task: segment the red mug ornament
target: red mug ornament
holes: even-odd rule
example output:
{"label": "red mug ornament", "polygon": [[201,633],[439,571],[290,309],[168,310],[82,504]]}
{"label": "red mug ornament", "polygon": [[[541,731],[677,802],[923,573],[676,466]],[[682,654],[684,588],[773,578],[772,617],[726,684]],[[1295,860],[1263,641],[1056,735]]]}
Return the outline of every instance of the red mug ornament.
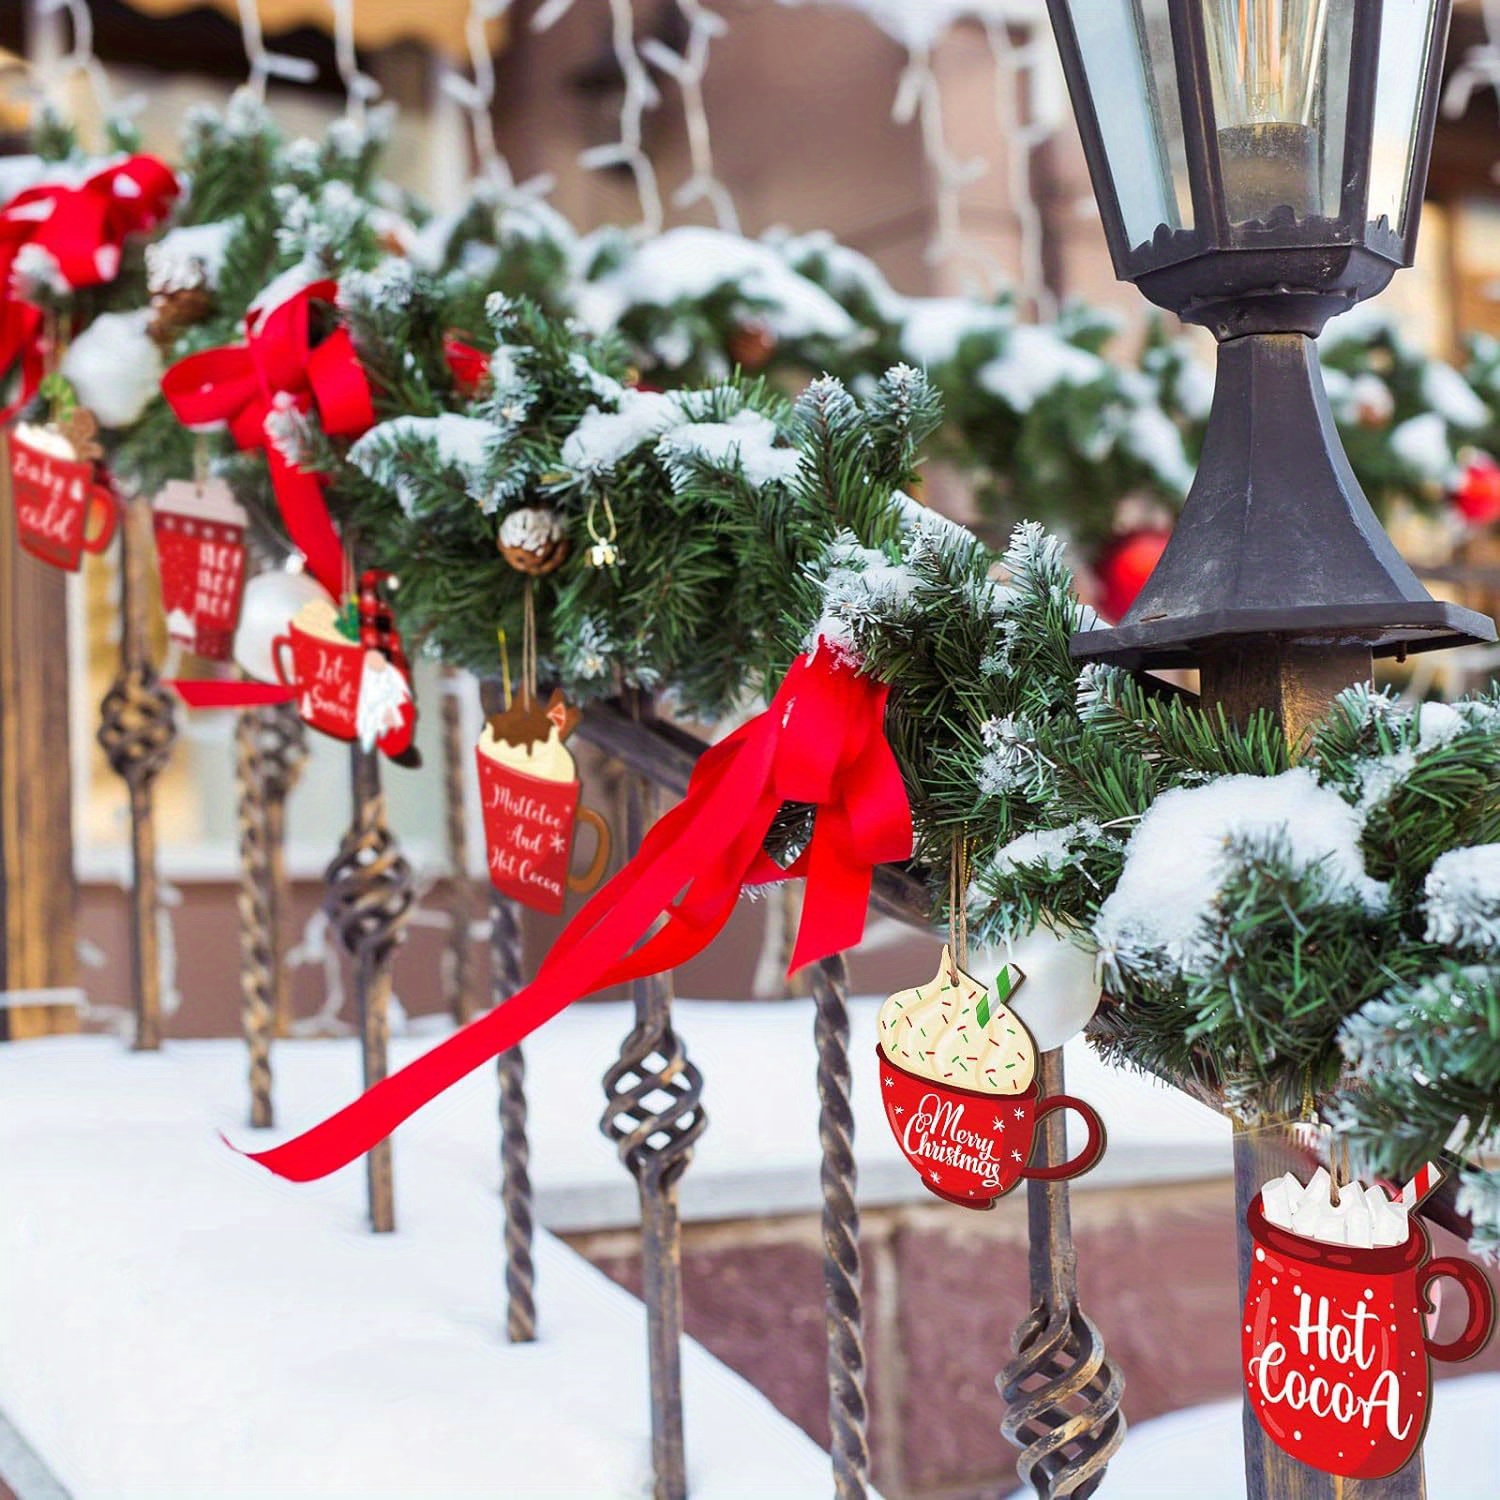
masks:
{"label": "red mug ornament", "polygon": [[364,666],[365,647],[340,632],[332,602],[319,599],[305,605],[289,624],[287,634],[276,637],[270,650],[278,681],[296,690],[299,715],[312,727],[343,741],[356,738],[359,689]]}
{"label": "red mug ornament", "polygon": [[118,505],[110,487],[97,480],[94,462],[76,457],[72,444],[63,435],[48,428],[21,423],[10,436],[10,468],[18,537],[22,547],[40,560],[67,571],[78,571],[84,552],[101,553],[112,540],[118,517]]}
{"label": "red mug ornament", "polygon": [[[1426,1231],[1412,1218],[1405,1243],[1376,1249],[1324,1243],[1268,1222],[1258,1194],[1246,1213],[1253,1249],[1242,1331],[1244,1374],[1251,1410],[1271,1441],[1301,1463],[1349,1479],[1377,1479],[1394,1473],[1409,1461],[1422,1440],[1430,1409],[1431,1377],[1429,1358],[1459,1362],[1478,1354],[1489,1339],[1495,1319],[1494,1297],[1486,1278],[1472,1263],[1451,1257],[1431,1259]],[[1449,1343],[1434,1343],[1423,1327],[1430,1283],[1443,1276],[1456,1281],[1467,1294],[1468,1316],[1463,1331]]]}
{"label": "red mug ornament", "polygon": [[[561,913],[567,891],[585,893],[598,884],[610,856],[610,827],[595,810],[580,806],[581,785],[573,758],[562,741],[578,718],[557,693],[545,711],[523,699],[504,714],[493,716],[475,748],[491,882],[497,890],[531,908],[551,914]],[[569,872],[575,823],[590,825],[596,836],[595,853],[587,872],[576,876]]]}
{"label": "red mug ornament", "polygon": [[[1021,1020],[1003,1004],[1025,977],[1013,964],[1003,971],[992,1003],[984,986],[955,965],[945,947],[937,976],[927,985],[894,994],[882,1006],[877,1050],[882,1100],[889,1125],[904,1155],[932,1194],[963,1207],[988,1210],[1023,1179],[1056,1180],[1075,1177],[1094,1167],[1105,1149],[1105,1126],[1091,1105],[1069,1094],[1042,1096],[1035,1080],[1035,1045]],[[1031,1166],[1037,1124],[1058,1109],[1071,1109],[1083,1118],[1088,1132],[1084,1145],[1074,1157],[1053,1166]]]}
{"label": "red mug ornament", "polygon": [[230,660],[246,576],[245,513],[223,481],[211,480],[201,486],[180,480],[167,483],[152,505],[161,580],[162,599],[169,637],[201,656],[214,660]]}

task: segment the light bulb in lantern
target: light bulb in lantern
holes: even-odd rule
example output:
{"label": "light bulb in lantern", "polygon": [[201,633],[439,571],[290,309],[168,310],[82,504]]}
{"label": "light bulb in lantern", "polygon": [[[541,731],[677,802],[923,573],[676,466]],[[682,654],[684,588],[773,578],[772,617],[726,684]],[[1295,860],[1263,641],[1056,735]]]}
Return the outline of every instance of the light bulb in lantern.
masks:
{"label": "light bulb in lantern", "polygon": [[1345,113],[1342,96],[1348,88],[1348,47],[1353,24],[1354,0],[1204,0],[1204,20],[1213,90],[1213,104],[1225,198],[1231,221],[1263,220],[1279,207],[1290,207],[1298,218],[1338,213]]}

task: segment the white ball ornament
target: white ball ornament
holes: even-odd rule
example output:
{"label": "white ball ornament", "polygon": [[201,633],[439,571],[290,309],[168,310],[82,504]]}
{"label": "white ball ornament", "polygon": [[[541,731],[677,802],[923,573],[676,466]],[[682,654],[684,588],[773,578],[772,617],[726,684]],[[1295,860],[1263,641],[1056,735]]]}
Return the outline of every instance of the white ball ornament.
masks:
{"label": "white ball ornament", "polygon": [[262,682],[277,682],[272,656],[272,644],[276,637],[285,634],[293,617],[309,601],[330,599],[327,591],[307,573],[273,570],[251,577],[245,587],[240,618],[234,641],[233,659],[249,677]]}
{"label": "white ball ornament", "polygon": [[1051,1051],[1079,1034],[1098,1008],[1102,989],[1096,976],[1096,953],[1092,947],[1084,948],[1067,936],[1040,925],[1013,943],[985,954],[973,971],[982,974],[998,971],[1005,961],[1015,964],[1026,977],[1006,1004],[1022,1019],[1040,1052]]}

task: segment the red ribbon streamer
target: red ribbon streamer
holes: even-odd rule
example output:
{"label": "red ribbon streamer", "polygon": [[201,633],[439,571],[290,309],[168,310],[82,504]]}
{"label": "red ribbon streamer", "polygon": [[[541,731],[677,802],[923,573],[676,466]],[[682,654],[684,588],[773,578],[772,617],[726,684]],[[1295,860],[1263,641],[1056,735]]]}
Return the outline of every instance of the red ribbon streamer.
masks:
{"label": "red ribbon streamer", "polygon": [[337,599],[344,591],[343,549],[325,503],[321,478],[288,462],[266,435],[265,420],[278,406],[289,405],[300,412],[316,407],[324,430],[334,436],[356,436],[375,423],[371,389],[346,328],[340,327],[314,347],[312,343],[312,304],[336,301],[337,283],[329,279],[305,287],[271,309],[252,309],[246,320],[246,343],[195,353],[175,363],[162,377],[162,392],[178,419],[190,428],[226,424],[240,449],[265,451],[278,504],[292,541],[304,553],[310,573]]}
{"label": "red ribbon streamer", "polygon": [[[898,767],[882,732],[887,690],[823,648],[794,662],[769,708],[702,756],[684,797],[651,828],[635,858],[588,901],[556,941],[533,982],[309,1131],[252,1159],[288,1180],[323,1178],[368,1151],[423,1105],[585,995],[679,965],[706,947],[728,919],[742,887],[805,874],[807,889],[791,970],[859,943],[875,864],[909,857],[913,841],[910,810]],[[782,870],[761,849],[772,821],[784,802],[809,803],[816,809],[810,845],[790,869]],[[663,914],[661,930],[641,941]]]}
{"label": "red ribbon streamer", "polygon": [[167,685],[177,693],[188,707],[198,709],[242,708],[295,701],[297,693],[296,687],[234,680],[197,680],[169,679]]}
{"label": "red ribbon streamer", "polygon": [[150,230],[163,220],[180,188],[170,168],[153,156],[137,155],[103,168],[76,186],[42,182],[15,195],[0,212],[0,373],[20,362],[22,383],[20,400],[0,416],[7,416],[36,393],[45,366],[41,344],[44,320],[42,311],[16,294],[13,276],[16,258],[26,245],[48,252],[62,280],[73,289],[109,283],[118,273],[124,239]]}

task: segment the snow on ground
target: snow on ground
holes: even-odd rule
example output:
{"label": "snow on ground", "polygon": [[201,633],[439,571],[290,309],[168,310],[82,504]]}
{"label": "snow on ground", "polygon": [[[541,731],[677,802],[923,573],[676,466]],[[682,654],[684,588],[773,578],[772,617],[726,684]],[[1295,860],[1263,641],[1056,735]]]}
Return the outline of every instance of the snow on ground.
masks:
{"label": "snow on ground", "polygon": [[[1131,1428],[1122,1449],[1111,1462],[1102,1492],[1111,1500],[1243,1500],[1246,1493],[1242,1464],[1241,1406],[1236,1400],[1191,1408]],[[1493,1420],[1500,1405],[1500,1375],[1488,1374],[1437,1382],[1431,1420],[1425,1439],[1426,1493],[1435,1500],[1493,1500],[1500,1466],[1500,1425]],[[1018,1491],[1010,1500],[1033,1500],[1033,1490]]]}
{"label": "snow on ground", "polygon": [[[130,1054],[112,1037],[55,1038],[0,1049],[0,1409],[79,1500],[291,1500],[295,1497],[643,1497],[649,1493],[649,1424],[642,1308],[547,1234],[537,1244],[541,1343],[526,1349],[503,1344],[495,1071],[485,1067],[420,1113],[395,1136],[398,1234],[377,1238],[364,1231],[362,1164],[315,1185],[288,1186],[228,1151],[217,1132],[248,1146],[244,1049],[235,1041],[174,1042],[160,1055]],[[819,1202],[812,1005],[806,1001],[763,1004],[678,1002],[677,1029],[704,1076],[709,1125],[681,1186],[686,1217],[815,1210]],[[603,1075],[631,1024],[626,1004],[574,1006],[526,1044],[538,1218],[560,1229],[634,1222],[636,1190],[598,1129]],[[828,1494],[827,1458],[742,1380],[690,1343],[686,1348],[687,1438],[694,1500]],[[1228,1175],[1228,1129],[1218,1117],[1169,1090],[1105,1066],[1077,1043],[1068,1052],[1068,1087],[1100,1108],[1111,1136],[1105,1161],[1079,1186]],[[883,1123],[873,1060],[875,999],[850,1008],[863,1202],[927,1201]],[[354,1041],[279,1042],[272,1056],[280,1135],[307,1126],[354,1095],[358,1084]],[[395,1066],[432,1044],[431,1031],[394,1043]]]}
{"label": "snow on ground", "polygon": [[[111,1038],[57,1038],[0,1049],[0,1408],[76,1500],[286,1500],[296,1497],[575,1497],[586,1500],[649,1496],[649,1422],[642,1307],[547,1234],[537,1243],[540,1343],[507,1347],[498,1328],[502,1297],[492,1076],[487,1071],[406,1131],[395,1151],[399,1233],[377,1238],[364,1231],[362,1166],[305,1188],[286,1185],[230,1153],[215,1135],[223,1127],[243,1139],[243,1052],[233,1043],[176,1043],[159,1056],[132,1054]],[[689,1342],[684,1351],[688,1458],[694,1500],[828,1494],[828,1459],[741,1379]],[[357,1065],[352,1042],[285,1045],[280,1100],[287,1125],[304,1124],[353,1090]],[[592,1116],[597,1094],[575,1091],[572,1107]]]}

